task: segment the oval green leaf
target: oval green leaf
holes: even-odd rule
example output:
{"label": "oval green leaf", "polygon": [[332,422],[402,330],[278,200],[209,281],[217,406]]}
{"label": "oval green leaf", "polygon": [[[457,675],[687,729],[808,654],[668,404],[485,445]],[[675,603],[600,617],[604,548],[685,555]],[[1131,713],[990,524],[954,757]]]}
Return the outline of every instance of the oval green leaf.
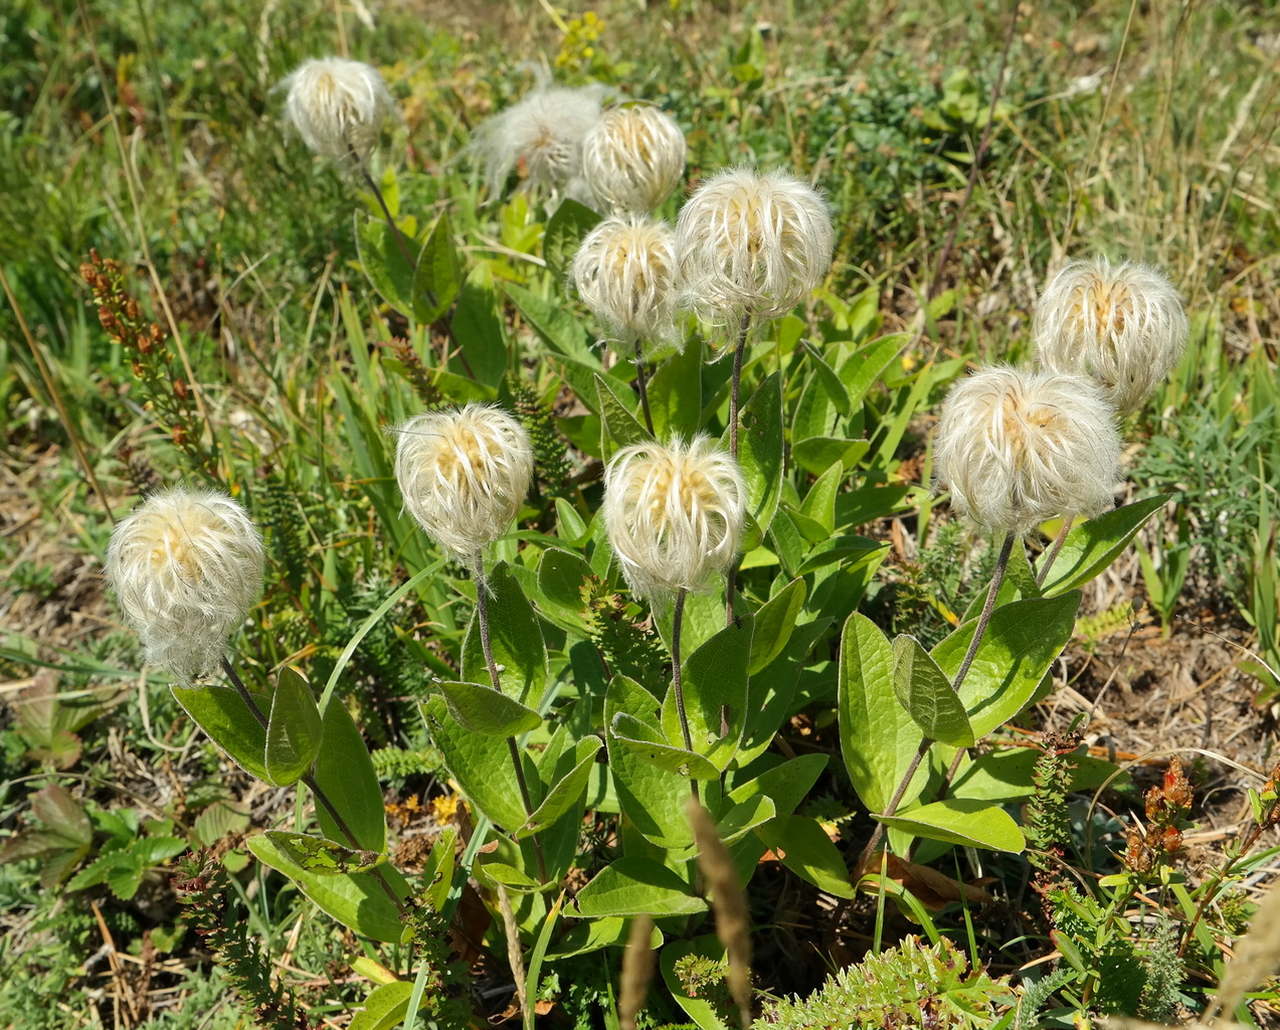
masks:
{"label": "oval green leaf", "polygon": [[968,747],[974,743],[974,735],[963,706],[947,677],[914,637],[903,634],[894,640],[894,687],[896,696],[928,739],[940,741],[955,747]]}
{"label": "oval green leaf", "polygon": [[917,836],[948,843],[1019,854],[1025,849],[1025,839],[1016,822],[1002,807],[978,800],[948,798],[890,817],[874,816],[884,824]]}
{"label": "oval green leaf", "polygon": [[322,720],[307,681],[297,670],[287,666],[280,670],[272,699],[265,745],[265,764],[268,781],[277,786],[290,786],[305,774],[318,754],[323,734]]}
{"label": "oval green leaf", "polygon": [[542,721],[538,713],[488,686],[460,681],[443,681],[436,684],[444,697],[450,714],[466,729],[490,736],[509,737],[538,728]]}

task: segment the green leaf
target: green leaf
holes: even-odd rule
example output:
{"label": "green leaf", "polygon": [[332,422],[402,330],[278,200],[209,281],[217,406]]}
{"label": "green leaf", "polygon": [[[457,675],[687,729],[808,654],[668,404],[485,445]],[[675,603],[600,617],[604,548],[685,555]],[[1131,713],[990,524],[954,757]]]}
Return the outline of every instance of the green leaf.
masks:
{"label": "green leaf", "polygon": [[194,829],[201,844],[208,847],[230,834],[240,832],[247,828],[250,821],[248,812],[224,800],[218,800],[206,807],[195,820]]}
{"label": "green leaf", "polygon": [[720,819],[716,826],[716,832],[726,846],[731,846],[752,830],[768,822],[776,817],[777,809],[773,799],[763,794],[756,794],[741,802],[732,806]]}
{"label": "green leaf", "polygon": [[800,514],[818,523],[824,532],[824,537],[828,537],[835,532],[835,509],[836,497],[844,477],[843,468],[834,465],[819,476],[811,487],[799,509]]}
{"label": "green leaf", "polygon": [[492,284],[492,277],[485,265],[479,265],[470,272],[462,285],[451,322],[452,334],[461,352],[449,360],[452,371],[465,374],[469,368],[471,378],[494,389],[501,383],[508,364],[508,347],[499,311],[499,301]]}
{"label": "green leaf", "polygon": [[793,580],[775,594],[756,612],[748,668],[748,675],[754,675],[770,664],[786,647],[806,598],[806,585],[803,579],[798,578]]}
{"label": "green leaf", "polygon": [[598,374],[594,376],[601,421],[602,436],[601,441],[602,454],[606,462],[619,450],[627,446],[651,440],[650,435],[634,414],[629,399],[623,398],[621,389],[614,386],[604,377]]}
{"label": "green leaf", "polygon": [[[617,916],[578,922],[559,938],[548,952],[548,958],[557,961],[609,947],[625,945],[629,939],[630,920]],[[650,937],[651,949],[656,950],[663,945],[663,933],[655,926]]]}
{"label": "green leaf", "polygon": [[[1016,601],[996,610],[959,692],[975,739],[980,739],[1015,716],[1028,702],[1071,636],[1080,595],[1077,591],[1057,597]],[[963,624],[933,649],[932,656],[947,677],[955,678],[976,626],[976,620]]]}
{"label": "green leaf", "polygon": [[[841,637],[838,674],[838,710],[841,748],[844,761],[858,796],[871,812],[885,809],[923,740],[923,733],[897,699],[894,687],[894,654],[888,638],[867,618],[856,611],[846,620]],[[902,799],[904,805],[918,797],[928,779],[927,763],[922,763]]]}
{"label": "green leaf", "polygon": [[272,698],[265,747],[265,765],[268,781],[276,786],[288,786],[300,779],[308,770],[318,754],[323,734],[322,720],[309,686],[303,675],[287,665],[280,671]]}
{"label": "green leaf", "polygon": [[171,836],[137,838],[121,847],[100,853],[97,858],[73,877],[66,885],[68,890],[79,890],[105,883],[118,899],[127,900],[133,897],[141,883],[143,875],[151,868],[186,850],[187,841]]}
{"label": "green leaf", "polygon": [[719,778],[720,770],[704,757],[668,740],[660,730],[625,712],[615,714],[610,724],[610,736],[626,751],[661,769],[687,777],[708,780]]}
{"label": "green leaf", "polygon": [[[773,373],[759,386],[740,411],[741,425],[739,459],[748,497],[747,510],[764,533],[768,531],[779,503],[783,481],[784,453],[781,375]],[[721,440],[722,446],[727,450],[729,437],[727,428]]]}
{"label": "green leaf", "polygon": [[813,436],[796,442],[792,448],[792,457],[798,466],[815,475],[820,475],[833,467],[847,473],[869,450],[870,444],[869,440]]}
{"label": "green leaf", "polygon": [[690,915],[705,911],[707,906],[675,872],[659,863],[638,857],[627,856],[617,860],[597,874],[577,895],[575,905],[581,918],[646,915],[657,918],[674,915]]}
{"label": "green leaf", "polygon": [[552,825],[562,815],[582,800],[585,794],[597,753],[602,745],[600,740],[594,736],[579,741],[574,751],[564,757],[575,762],[570,769],[554,783],[525,825],[516,834],[517,839],[522,839]]}
{"label": "green leaf", "polygon": [[[489,617],[494,660],[500,667],[500,680],[503,693],[526,706],[539,703],[546,680],[547,655],[538,618],[506,563],[500,561],[487,576]],[[489,678],[481,644],[477,616],[472,617],[463,644],[461,680],[472,683],[487,682]]]}
{"label": "green leaf", "polygon": [[518,893],[536,893],[554,886],[556,884],[543,884],[523,871],[501,861],[485,861],[474,864],[473,872],[479,878],[495,886],[500,885]]}
{"label": "green leaf", "polygon": [[896,828],[916,836],[948,843],[1020,854],[1025,848],[1025,839],[1015,821],[1000,806],[979,800],[948,798],[889,817],[876,815],[877,819],[887,826]]}
{"label": "green leaf", "polygon": [[837,897],[853,898],[855,893],[845,861],[838,849],[815,819],[795,815],[776,819],[757,830],[757,835],[779,858],[785,867],[823,891]]}
{"label": "green leaf", "polygon": [[442,753],[447,768],[471,803],[494,822],[508,831],[515,831],[525,822],[526,816],[505,739],[467,731],[449,716],[444,698],[432,697],[420,703],[420,709],[427,724],[433,743]]}
{"label": "green leaf", "polygon": [[378,986],[366,997],[363,1007],[357,1011],[348,1026],[348,1030],[392,1030],[405,1018],[413,985],[407,981],[395,981]]}
{"label": "green leaf", "polygon": [[[726,950],[713,933],[690,940],[673,940],[664,947],[659,955],[659,963],[665,984],[672,995],[700,1030],[731,1030],[718,1015],[716,1005],[705,996],[694,996],[689,994],[675,968],[677,962],[686,955],[694,954],[709,959],[714,963],[724,964]],[[735,1021],[734,1026],[740,1025]]]}
{"label": "green leaf", "polygon": [[601,215],[577,201],[566,197],[560,204],[547,222],[543,238],[543,257],[550,272],[557,281],[567,282],[570,276],[572,261],[580,246],[582,240],[601,220]]}
{"label": "green leaf", "polygon": [[610,771],[621,811],[647,840],[663,848],[676,849],[688,846],[692,840],[692,833],[683,808],[690,795],[689,780],[678,773],[662,769],[632,751],[614,736],[611,726],[619,714],[624,713],[640,720],[661,739],[657,717],[658,705],[651,693],[633,679],[618,675],[609,682],[605,698],[605,720]]}
{"label": "green leaf", "polygon": [[460,681],[442,681],[436,684],[444,697],[450,713],[464,728],[480,734],[502,737],[515,736],[534,729],[541,725],[542,720],[538,713],[488,686]]}
{"label": "green leaf", "polygon": [[[229,687],[208,685],[191,687],[171,686],[172,694],[186,712],[233,761],[257,779],[269,781],[264,759],[266,747],[266,730],[237,692]],[[270,707],[270,696],[264,691],[248,688],[261,713]]]}
{"label": "green leaf", "polygon": [[1164,494],[1142,500],[1109,512],[1083,523],[1070,531],[1044,582],[1042,592],[1045,597],[1057,596],[1078,588],[1091,580],[1107,568],[1123,550],[1146,521],[1169,501],[1171,495]]}
{"label": "green leaf", "polygon": [[415,320],[428,326],[446,312],[458,293],[462,278],[462,265],[454,243],[449,217],[447,211],[440,215],[419,254],[412,284],[412,301]]}
{"label": "green leaf", "polygon": [[893,333],[872,341],[849,357],[840,369],[840,376],[850,398],[851,405],[856,406],[860,404],[870,389],[899,354],[902,348],[909,342],[910,333]]}
{"label": "green leaf", "polygon": [[[323,875],[309,872],[298,865],[268,836],[261,834],[249,838],[247,844],[251,852],[266,865],[288,877],[312,901],[334,919],[355,932],[378,941],[397,943],[409,934],[400,918],[399,910],[372,872],[348,874]],[[397,898],[404,900],[411,894],[408,885],[394,867],[385,864],[377,871]]]}
{"label": "green leaf", "polygon": [[[753,632],[753,619],[748,615],[735,624],[722,629],[694,651],[683,663],[683,691],[694,752],[704,755],[720,772],[727,768],[740,745],[747,719],[748,678],[747,669]],[[673,683],[664,700],[662,711],[662,726],[668,741],[684,742]]]}
{"label": "green leaf", "polygon": [[285,831],[267,831],[266,835],[282,853],[298,866],[308,872],[320,875],[329,875],[364,872],[379,864],[384,857],[378,852],[346,848],[328,839],[301,833]]}
{"label": "green leaf", "polygon": [[[994,750],[962,762],[948,790],[948,796],[988,801],[1017,799],[1034,794],[1033,770],[1040,755],[1039,749],[1028,747],[1008,747]],[[1117,766],[1110,762],[1081,753],[1072,756],[1071,761],[1075,767],[1070,780],[1070,791],[1093,790],[1100,786],[1117,772]],[[1120,788],[1129,781],[1126,773],[1111,780],[1112,788]]]}
{"label": "green leaf", "polygon": [[[323,739],[313,772],[314,778],[354,835],[359,848],[380,853],[385,849],[386,825],[382,793],[366,744],[347,710],[339,700],[332,700],[323,713]],[[345,845],[350,843],[323,805],[317,805],[316,815],[319,826],[326,837]]]}
{"label": "green leaf", "polygon": [[546,616],[562,628],[585,635],[589,627],[586,617],[582,590],[592,576],[590,565],[577,553],[553,547],[543,551],[538,570],[539,607]]}
{"label": "green leaf", "polygon": [[896,696],[928,739],[940,741],[954,747],[970,747],[974,742],[974,736],[963,706],[947,677],[914,637],[903,634],[894,640],[894,685]]}
{"label": "green leaf", "polygon": [[807,754],[783,761],[753,779],[734,788],[728,795],[729,800],[735,803],[741,803],[757,795],[764,795],[773,799],[778,816],[788,816],[794,812],[827,766],[828,756],[824,754]]}
{"label": "green leaf", "polygon": [[847,417],[851,414],[850,398],[842,381],[813,345],[804,340],[805,355],[813,365],[817,381],[826,393],[833,406],[841,416]]}
{"label": "green leaf", "polygon": [[360,264],[371,284],[384,301],[407,318],[415,317],[412,300],[415,269],[406,258],[405,252],[414,253],[418,245],[406,235],[397,234],[383,219],[355,212],[355,237]]}
{"label": "green leaf", "polygon": [[648,382],[647,389],[656,438],[663,440],[675,435],[687,438],[696,434],[700,428],[700,418],[702,407],[702,368],[703,354],[700,346],[691,343],[658,365]]}

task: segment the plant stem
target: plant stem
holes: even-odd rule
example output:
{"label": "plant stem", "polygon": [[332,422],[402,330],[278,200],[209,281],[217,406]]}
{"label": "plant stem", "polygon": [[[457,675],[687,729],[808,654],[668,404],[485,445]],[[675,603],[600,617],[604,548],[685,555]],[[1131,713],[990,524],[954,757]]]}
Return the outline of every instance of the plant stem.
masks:
{"label": "plant stem", "polygon": [[[502,693],[498,669],[493,655],[490,632],[487,593],[487,583],[483,573],[482,556],[477,554],[474,559],[475,565],[477,592],[477,619],[479,626],[482,649],[491,682],[492,690]],[[507,736],[507,744],[526,817],[532,816],[534,810],[517,742],[515,736]],[[530,837],[542,882],[547,882],[547,871],[543,849],[536,834]]]}
{"label": "plant stem", "polygon": [[[324,808],[352,848],[362,849],[354,833],[312,774],[308,773],[302,777],[302,782],[310,789],[318,804]],[[269,721],[227,658],[223,657],[221,664],[223,671],[248,709],[264,730],[268,729]],[[370,872],[402,915],[408,910],[396,893],[379,868],[375,867]]]}
{"label": "plant stem", "polygon": [[730,411],[730,453],[736,462],[739,455],[739,434],[740,392],[741,376],[745,350],[750,328],[750,316],[743,316],[735,349],[731,380]]}
{"label": "plant stem", "polygon": [[[391,213],[380,188],[364,163],[352,147],[351,155],[365,184],[375,196],[384,218],[408,266],[411,277],[416,272],[417,260],[413,257],[406,238]],[[434,299],[430,300],[434,308]]]}
{"label": "plant stem", "polygon": [[654,429],[647,388],[646,373],[641,342],[638,338],[635,342],[635,365],[638,391],[645,425],[650,435],[654,435]]}
{"label": "plant stem", "polygon": [[[677,592],[674,604],[672,638],[672,680],[684,744],[687,751],[694,752],[683,690],[681,662],[681,639],[684,610],[687,591],[681,589]],[[690,782],[692,797],[700,804],[700,793],[696,778],[690,776]]]}
{"label": "plant stem", "polygon": [[[750,317],[744,314],[740,326],[739,335],[735,349],[731,381],[730,410],[730,451],[735,463],[738,459],[740,446],[740,394],[741,376],[745,350],[750,328]],[[735,623],[734,610],[738,562],[735,558],[726,573],[726,625],[731,625]]]}
{"label": "plant stem", "polygon": [[1074,516],[1070,514],[1064,514],[1061,528],[1051,545],[1042,558],[1041,565],[1036,575],[1036,586],[1042,586],[1059,554],[1072,527]]}
{"label": "plant stem", "polygon": [[[1002,545],[983,607],[962,663],[952,683],[952,690],[958,693],[967,675],[989,625],[1001,587],[1005,578],[1011,553],[1016,537],[1013,532],[1008,532]],[[925,755],[934,742],[926,737],[921,743],[898,786],[882,817],[892,817]],[[878,823],[862,855],[863,863],[874,853],[884,834],[884,823]],[[959,749],[944,782],[943,791],[957,769],[965,750]]]}

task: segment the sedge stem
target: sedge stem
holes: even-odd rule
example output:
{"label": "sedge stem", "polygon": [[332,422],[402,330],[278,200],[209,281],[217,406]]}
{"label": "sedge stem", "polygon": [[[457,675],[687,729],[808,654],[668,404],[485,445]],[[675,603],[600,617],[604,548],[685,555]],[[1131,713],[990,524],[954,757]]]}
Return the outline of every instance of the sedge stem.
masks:
{"label": "sedge stem", "polygon": [[[477,591],[477,617],[483,654],[493,690],[502,693],[499,672],[493,655],[490,632],[487,593],[487,583],[483,573],[482,556],[476,554],[475,563]],[[507,736],[506,741],[526,817],[531,817],[534,809],[517,742],[515,736]],[[542,882],[547,882],[547,868],[541,843],[536,834],[530,837]]]}

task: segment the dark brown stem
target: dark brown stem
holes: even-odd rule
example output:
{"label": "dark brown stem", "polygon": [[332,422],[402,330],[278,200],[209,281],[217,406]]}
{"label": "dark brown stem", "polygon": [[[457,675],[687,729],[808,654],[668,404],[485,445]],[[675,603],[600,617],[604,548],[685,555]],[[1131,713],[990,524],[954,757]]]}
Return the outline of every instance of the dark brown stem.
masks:
{"label": "dark brown stem", "polygon": [[1036,575],[1037,586],[1042,586],[1051,568],[1056,560],[1072,527],[1074,516],[1069,514],[1064,514],[1061,527],[1050,547],[1043,557]]}
{"label": "dark brown stem", "polygon": [[[390,211],[383,194],[364,162],[352,148],[351,155],[365,184],[375,196],[384,218],[394,237],[412,277],[416,271],[417,261],[412,255],[407,239],[399,227]],[[434,308],[434,299],[429,300]]]}
{"label": "dark brown stem", "polygon": [[[308,773],[302,777],[302,782],[310,789],[318,804],[324,808],[352,848],[361,849],[360,843],[345,820],[312,775]],[[248,709],[264,730],[268,729],[269,721],[227,658],[223,657],[221,664],[223,671]],[[369,870],[384,892],[402,915],[407,911],[404,903],[396,893],[379,868]]]}
{"label": "dark brown stem", "polygon": [[[750,326],[750,316],[743,316],[735,349],[731,381],[730,412],[730,451],[735,463],[738,459],[740,443],[739,439],[740,391],[742,367]],[[734,612],[738,563],[736,559],[730,566],[726,574],[726,626],[735,623]]]}
{"label": "dark brown stem", "polygon": [[[1016,536],[1011,531],[1006,536],[1002,546],[984,604],[969,645],[961,665],[952,683],[952,689],[958,693],[967,675],[990,622],[1001,587],[1005,578],[1010,557]],[[933,742],[926,737],[922,742],[884,812],[883,817],[893,816],[920,764]],[[878,823],[863,853],[863,863],[871,857],[883,836],[883,823]],[[959,749],[943,786],[943,792],[959,765],[964,749]]]}
{"label": "dark brown stem", "polygon": [[[490,633],[487,594],[487,585],[483,572],[482,555],[475,555],[475,572],[477,591],[477,621],[479,626],[482,649],[493,690],[501,693],[499,672],[493,655]],[[532,816],[534,809],[517,742],[514,736],[507,736],[507,744],[526,817]],[[547,882],[547,869],[543,850],[537,835],[530,837],[542,882]]]}
{"label": "dark brown stem", "polygon": [[994,114],[1003,89],[1006,65],[1015,35],[1019,12],[1019,0],[1012,0],[1012,10],[997,73],[997,77],[988,109],[986,125],[973,159],[965,190],[940,253],[926,298],[931,301],[938,293],[943,275],[962,220],[971,198],[982,161],[988,149],[994,122]]}
{"label": "dark brown stem", "polygon": [[[672,680],[685,749],[692,753],[693,745],[683,690],[681,660],[681,638],[684,609],[687,593],[683,588],[677,592],[674,604],[672,638]],[[692,798],[700,803],[700,793],[696,778],[690,776]]]}
{"label": "dark brown stem", "polygon": [[637,385],[645,425],[650,435],[654,435],[654,426],[650,406],[647,387],[646,374],[641,341],[637,339],[635,343],[635,362]]}

